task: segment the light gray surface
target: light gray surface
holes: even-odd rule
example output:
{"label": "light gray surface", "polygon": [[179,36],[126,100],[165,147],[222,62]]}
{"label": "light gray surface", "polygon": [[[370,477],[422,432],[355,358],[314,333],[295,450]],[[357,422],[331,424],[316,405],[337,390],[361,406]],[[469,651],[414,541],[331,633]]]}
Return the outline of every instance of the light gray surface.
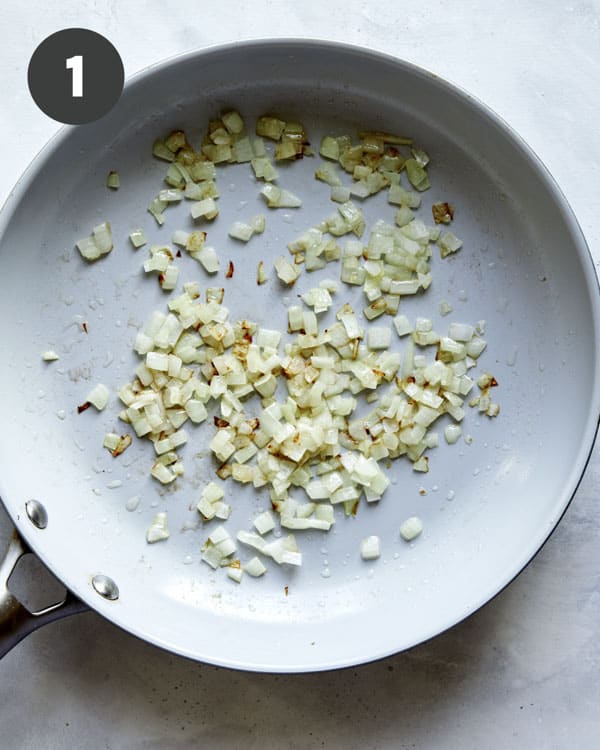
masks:
{"label": "light gray surface", "polygon": [[[574,502],[558,530],[529,569],[488,607],[449,633],[406,654],[356,670],[318,676],[278,677],[245,675],[192,664],[162,653],[124,634],[90,614],[54,625],[28,639],[0,664],[0,700],[4,747],[150,748],[155,747],[289,747],[448,748],[593,747],[600,728],[596,710],[600,696],[598,684],[600,603],[597,572],[600,555],[596,539],[599,454],[597,450]],[[485,9],[434,4],[403,11],[348,1],[329,23],[319,18],[320,4],[305,3],[302,7],[256,2],[222,18],[184,2],[169,11],[169,28],[164,27],[162,5],[138,18],[139,4],[110,8],[90,3],[63,3],[60,12],[35,3],[7,11],[1,61],[8,101],[0,116],[3,137],[0,194],[5,195],[30,158],[56,128],[31,103],[23,83],[27,61],[37,42],[54,30],[69,25],[88,25],[108,35],[122,53],[128,74],[161,56],[194,46],[245,36],[296,34],[323,36],[364,44],[401,55],[459,83],[485,100],[525,137],[556,176],[580,220],[595,255],[600,226],[593,198],[599,194],[597,126],[599,69],[598,30],[599,4],[568,6],[557,3],[524,9],[515,2]],[[131,38],[134,20],[139,35]]]}

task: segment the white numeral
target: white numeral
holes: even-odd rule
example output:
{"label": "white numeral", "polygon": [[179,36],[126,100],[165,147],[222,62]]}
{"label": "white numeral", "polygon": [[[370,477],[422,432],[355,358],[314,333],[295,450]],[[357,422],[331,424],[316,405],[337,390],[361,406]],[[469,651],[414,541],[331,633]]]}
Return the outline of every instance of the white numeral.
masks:
{"label": "white numeral", "polygon": [[66,68],[72,70],[72,97],[83,97],[83,55],[77,55],[66,59]]}

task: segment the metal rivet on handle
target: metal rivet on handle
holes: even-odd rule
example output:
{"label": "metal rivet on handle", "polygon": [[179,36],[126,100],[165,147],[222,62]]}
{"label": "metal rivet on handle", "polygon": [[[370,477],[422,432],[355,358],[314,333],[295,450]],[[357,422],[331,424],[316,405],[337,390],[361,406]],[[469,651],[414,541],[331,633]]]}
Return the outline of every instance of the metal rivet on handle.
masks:
{"label": "metal rivet on handle", "polygon": [[43,503],[33,499],[26,502],[25,507],[27,515],[31,522],[39,529],[46,529],[48,522],[48,515]]}
{"label": "metal rivet on handle", "polygon": [[108,600],[115,600],[119,598],[119,589],[115,582],[108,576],[101,574],[97,574],[92,579],[92,586],[99,595]]}

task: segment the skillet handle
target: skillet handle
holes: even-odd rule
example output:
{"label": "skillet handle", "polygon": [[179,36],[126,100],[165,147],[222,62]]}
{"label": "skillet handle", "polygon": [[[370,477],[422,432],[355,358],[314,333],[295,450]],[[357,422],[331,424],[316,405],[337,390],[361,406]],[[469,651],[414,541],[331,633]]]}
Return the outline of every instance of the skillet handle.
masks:
{"label": "skillet handle", "polygon": [[14,530],[4,558],[0,564],[0,659],[24,638],[38,628],[55,620],[87,610],[89,608],[68,590],[63,600],[37,612],[30,612],[24,606],[9,590],[7,584],[10,577],[21,557],[31,552],[16,530]]}

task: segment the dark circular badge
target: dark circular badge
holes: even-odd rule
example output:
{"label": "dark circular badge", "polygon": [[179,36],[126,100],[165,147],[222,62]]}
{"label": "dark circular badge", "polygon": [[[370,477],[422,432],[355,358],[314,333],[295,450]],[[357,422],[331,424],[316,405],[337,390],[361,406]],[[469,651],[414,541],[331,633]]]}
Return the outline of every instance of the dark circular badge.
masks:
{"label": "dark circular badge", "polygon": [[102,35],[90,30],[81,28],[71,28],[59,31],[46,38],[37,48],[31,58],[28,70],[28,84],[31,95],[37,105],[46,115],[62,123],[75,124],[91,123],[104,115],[117,103],[123,89],[124,71],[121,58],[114,46]]}

